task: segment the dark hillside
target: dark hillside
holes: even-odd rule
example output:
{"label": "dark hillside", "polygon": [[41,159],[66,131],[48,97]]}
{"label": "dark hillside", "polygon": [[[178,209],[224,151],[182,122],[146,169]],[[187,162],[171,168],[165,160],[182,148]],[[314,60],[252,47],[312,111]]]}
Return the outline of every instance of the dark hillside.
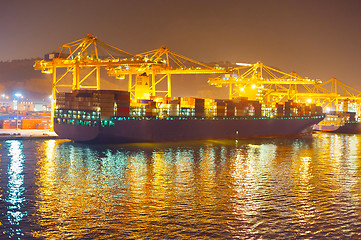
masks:
{"label": "dark hillside", "polygon": [[4,93],[8,95],[12,95],[16,92],[20,92],[28,98],[35,99],[41,99],[46,97],[51,94],[51,79],[50,75],[47,75],[33,69],[33,66],[35,59],[28,59],[24,60],[14,60],[10,62],[0,62],[0,88],[1,94]]}

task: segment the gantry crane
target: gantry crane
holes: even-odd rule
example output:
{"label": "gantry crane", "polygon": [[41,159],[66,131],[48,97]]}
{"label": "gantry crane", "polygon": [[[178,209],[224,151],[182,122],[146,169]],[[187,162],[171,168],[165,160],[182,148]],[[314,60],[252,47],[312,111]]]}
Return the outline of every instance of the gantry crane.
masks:
{"label": "gantry crane", "polygon": [[229,99],[237,97],[244,96],[256,99],[262,101],[268,101],[272,100],[278,102],[292,100],[297,102],[314,103],[321,105],[323,109],[327,109],[339,111],[340,110],[347,111],[347,107],[352,103],[357,104],[357,111],[360,112],[361,96],[361,91],[351,87],[334,78],[324,82],[317,79],[315,80],[301,77],[296,72],[285,73],[273,68],[266,66],[260,61],[255,64],[238,64],[239,66],[232,69],[230,74],[225,74],[225,77],[210,78],[208,82],[212,85],[219,87],[225,86],[229,86]]}
{"label": "gantry crane", "polygon": [[[157,93],[163,93],[167,97],[171,97],[171,75],[178,74],[211,74],[228,73],[225,69],[218,67],[212,67],[200,62],[181,55],[172,51],[166,47],[163,46],[157,49],[135,55],[140,58],[148,61],[151,63],[138,68],[134,73],[138,74],[138,76],[144,76],[145,80],[149,87],[145,91],[149,91],[151,96],[156,96]],[[109,74],[123,80],[128,71],[121,66],[120,67],[116,67],[109,70]],[[141,81],[134,81],[130,74],[129,79],[128,90],[132,95],[133,97],[137,98],[136,90]],[[163,80],[167,80],[167,90],[161,90],[157,89],[157,85]],[[152,81],[148,81],[150,77]]]}
{"label": "gantry crane", "polygon": [[[101,68],[105,68],[107,70],[117,67],[124,67],[129,72],[134,72],[141,67],[151,63],[149,61],[103,42],[92,35],[87,35],[85,38],[62,45],[53,53],[46,55],[45,59],[41,60],[35,61],[34,68],[36,70],[41,70],[43,73],[52,74],[52,114],[54,111],[56,98],[56,94],[59,90],[66,91],[84,89],[100,89],[100,74]],[[91,76],[95,74],[95,80]]]}
{"label": "gantry crane", "polygon": [[335,78],[331,78],[331,79],[320,84],[316,84],[310,91],[311,96],[314,95],[313,99],[321,103],[324,109],[328,109],[338,111],[342,110],[343,111],[347,111],[347,106],[351,103],[357,104],[357,110],[358,112],[360,107],[361,101],[361,91],[349,86]]}
{"label": "gantry crane", "polygon": [[[360,91],[345,84],[335,78],[333,78],[325,82],[318,82],[313,85],[301,85],[289,86],[289,92],[292,92],[292,94],[289,98],[289,100],[293,100],[298,102],[302,102],[315,103],[321,106],[325,109],[337,111],[348,111],[347,107],[350,103],[354,103],[358,105],[358,109],[361,102],[361,91]],[[299,86],[303,86],[303,89],[297,88]]]}
{"label": "gantry crane", "polygon": [[269,67],[260,62],[253,64],[236,64],[240,66],[232,68],[231,74],[226,74],[225,77],[210,78],[208,82],[209,84],[221,87],[225,85],[229,87],[229,98],[232,99],[232,98],[245,96],[259,100],[264,101],[266,97],[271,98],[269,97],[277,98],[277,101],[280,101],[286,97],[290,99],[294,93],[296,93],[296,85],[302,85],[306,88],[312,88],[314,84],[315,84],[321,81],[301,77],[294,73],[288,74],[274,68]]}
{"label": "gantry crane", "polygon": [[[91,35],[89,35],[82,39],[60,46],[54,53],[50,54],[43,60],[35,61],[34,70],[40,70],[44,73],[53,74],[53,93],[59,92],[59,88],[71,88],[72,90],[88,88],[93,89],[100,89],[100,70],[102,66],[108,70],[114,67],[125,67],[129,72],[134,71],[148,62],[132,54],[103,42]],[[94,72],[96,75],[96,81],[91,81],[90,77]],[[68,79],[66,78],[68,74],[72,75],[72,81],[70,84]],[[57,70],[59,69],[65,69],[59,77]],[[82,78],[80,78],[80,70],[88,70],[83,72],[82,73]],[[99,55],[101,50],[103,55]]]}
{"label": "gantry crane", "polygon": [[[42,60],[35,61],[34,68],[48,74],[52,74],[52,113],[54,112],[56,93],[61,90],[66,91],[84,89],[100,89],[101,85],[100,76],[100,71],[103,67],[110,76],[114,76],[119,79],[125,79],[128,75],[128,89],[131,94],[132,98],[138,98],[142,95],[154,96],[158,93],[163,93],[167,97],[171,97],[171,75],[176,74],[223,74],[224,77],[209,78],[209,83],[220,87],[225,85],[229,86],[229,98],[253,95],[254,98],[262,101],[267,100],[284,101],[288,100],[303,101],[310,99],[319,103],[325,108],[334,105],[337,111],[340,103],[351,102],[361,103],[361,92],[348,86],[334,78],[323,83],[319,80],[304,78],[294,73],[285,73],[267,66],[260,62],[253,64],[239,64],[231,68],[213,67],[174,52],[165,47],[138,54],[132,54],[103,42],[88,34],[85,38],[62,45],[53,53],[48,55]],[[157,90],[157,84],[166,79],[167,81],[167,90]],[[136,75],[135,82],[132,76]],[[95,78],[90,77],[95,74]]]}

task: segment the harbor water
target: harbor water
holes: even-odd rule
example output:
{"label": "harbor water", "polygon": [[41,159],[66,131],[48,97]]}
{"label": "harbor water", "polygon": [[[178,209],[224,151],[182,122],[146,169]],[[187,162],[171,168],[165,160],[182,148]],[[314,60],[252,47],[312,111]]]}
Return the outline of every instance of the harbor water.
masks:
{"label": "harbor water", "polygon": [[110,145],[91,145],[75,143],[64,140],[8,140],[0,142],[0,205],[1,213],[0,217],[1,239],[286,239],[361,239],[361,135],[350,135],[318,133],[308,136],[293,138],[272,138],[230,141],[204,141]]}

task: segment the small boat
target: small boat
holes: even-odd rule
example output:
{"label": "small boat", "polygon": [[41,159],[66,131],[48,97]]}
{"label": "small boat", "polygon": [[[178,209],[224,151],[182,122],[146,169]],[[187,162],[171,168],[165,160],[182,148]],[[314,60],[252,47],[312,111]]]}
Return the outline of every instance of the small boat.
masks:
{"label": "small boat", "polygon": [[328,114],[326,114],[326,117],[320,122],[313,127],[314,131],[332,132],[337,133],[348,133],[352,134],[359,133],[361,132],[361,122],[356,119],[356,113],[354,112],[339,112],[333,111]]}

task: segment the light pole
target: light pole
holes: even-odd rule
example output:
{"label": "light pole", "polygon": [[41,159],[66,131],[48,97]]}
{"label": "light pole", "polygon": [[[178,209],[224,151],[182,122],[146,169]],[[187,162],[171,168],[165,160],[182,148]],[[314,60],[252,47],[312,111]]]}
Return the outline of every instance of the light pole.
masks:
{"label": "light pole", "polygon": [[[20,129],[18,127],[19,110],[18,107],[19,99],[22,99],[23,97],[24,96],[20,93],[16,93],[14,94],[15,98],[13,102],[14,102],[14,110],[16,110],[16,126],[16,130]],[[16,104],[16,109],[15,108],[15,102]]]}

